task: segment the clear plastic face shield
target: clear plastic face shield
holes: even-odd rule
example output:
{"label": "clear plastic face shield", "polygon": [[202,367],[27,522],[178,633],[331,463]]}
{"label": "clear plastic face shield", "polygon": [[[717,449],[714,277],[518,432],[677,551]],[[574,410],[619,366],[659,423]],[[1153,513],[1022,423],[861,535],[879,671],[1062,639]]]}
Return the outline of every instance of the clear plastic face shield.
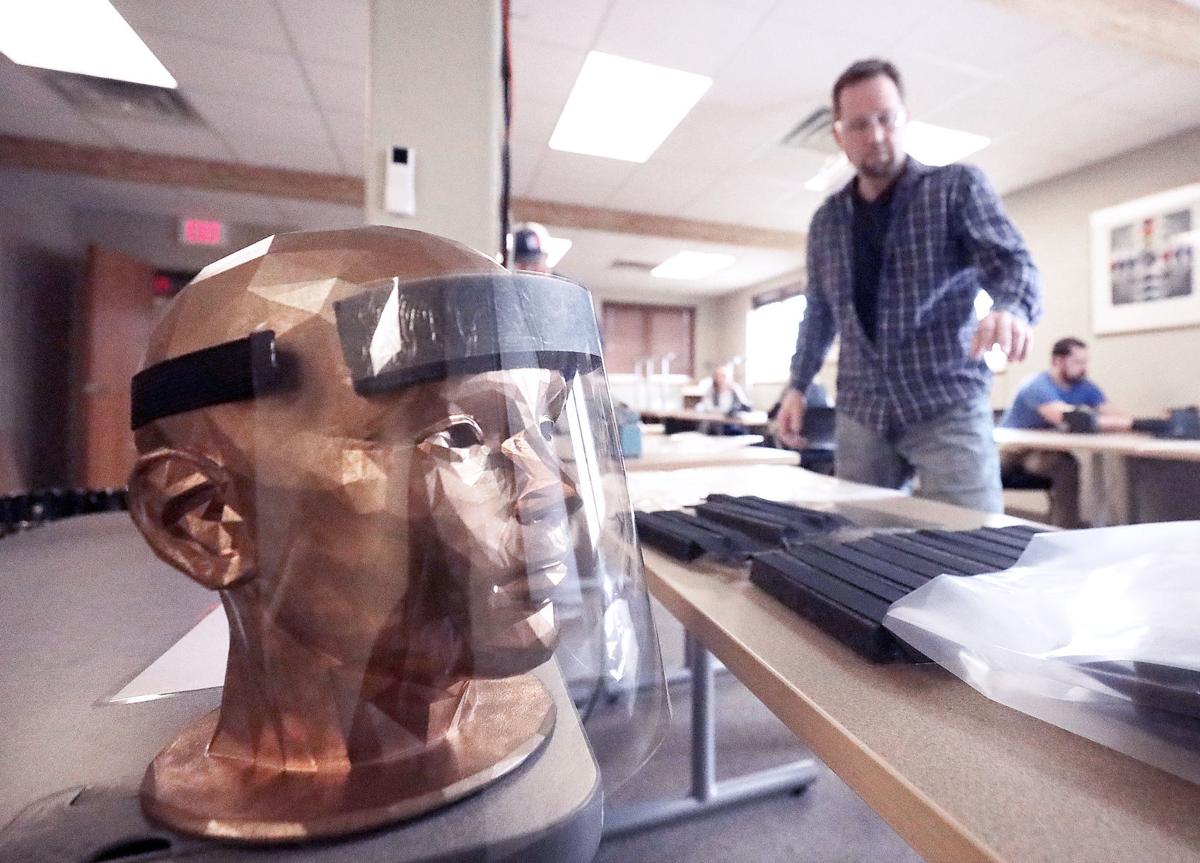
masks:
{"label": "clear plastic face shield", "polygon": [[[274,329],[170,359],[141,372],[134,388],[134,421],[143,455],[131,484],[135,517],[158,554],[220,594],[230,621],[230,654],[220,715],[184,734],[154,761],[142,790],[146,812],[184,831],[211,835],[204,824],[220,823],[226,835],[255,842],[340,835],[420,815],[479,791],[550,756],[555,737],[585,728],[606,790],[621,784],[648,758],[665,733],[669,711],[659,648],[650,613],[592,305],[585,290],[560,278],[496,271],[413,279],[332,280],[318,306],[302,317],[286,306]],[[296,283],[253,289],[295,295]]]}

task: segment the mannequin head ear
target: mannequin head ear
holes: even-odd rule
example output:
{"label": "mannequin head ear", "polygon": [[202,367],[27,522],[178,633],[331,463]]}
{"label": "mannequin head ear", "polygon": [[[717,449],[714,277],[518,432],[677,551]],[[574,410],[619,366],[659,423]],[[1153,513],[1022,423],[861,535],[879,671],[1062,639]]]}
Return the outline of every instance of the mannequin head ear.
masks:
{"label": "mannequin head ear", "polygon": [[207,588],[215,590],[230,588],[253,577],[256,557],[251,536],[233,492],[231,477],[222,464],[197,453],[175,449],[159,449],[140,456],[132,471],[129,482],[129,504],[132,518],[148,543],[159,557]]}

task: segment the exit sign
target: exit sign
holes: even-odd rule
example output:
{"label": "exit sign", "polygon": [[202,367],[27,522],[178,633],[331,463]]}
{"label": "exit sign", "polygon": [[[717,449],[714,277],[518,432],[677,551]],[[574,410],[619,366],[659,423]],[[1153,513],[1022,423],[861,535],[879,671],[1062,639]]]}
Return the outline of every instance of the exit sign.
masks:
{"label": "exit sign", "polygon": [[183,245],[219,246],[225,244],[224,227],[223,222],[212,220],[190,219],[181,219],[179,225],[179,240]]}

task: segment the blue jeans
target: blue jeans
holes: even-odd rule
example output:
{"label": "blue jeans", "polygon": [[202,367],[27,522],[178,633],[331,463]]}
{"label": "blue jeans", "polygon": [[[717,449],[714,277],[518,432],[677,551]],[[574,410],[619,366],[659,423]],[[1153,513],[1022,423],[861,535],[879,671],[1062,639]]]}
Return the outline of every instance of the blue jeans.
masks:
{"label": "blue jeans", "polygon": [[989,512],[1003,512],[1003,506],[998,456],[993,437],[994,422],[989,400],[985,397],[953,408],[929,420],[883,433],[862,424],[841,412],[837,414],[836,475],[840,478],[877,486],[901,489],[916,475],[919,496]]}

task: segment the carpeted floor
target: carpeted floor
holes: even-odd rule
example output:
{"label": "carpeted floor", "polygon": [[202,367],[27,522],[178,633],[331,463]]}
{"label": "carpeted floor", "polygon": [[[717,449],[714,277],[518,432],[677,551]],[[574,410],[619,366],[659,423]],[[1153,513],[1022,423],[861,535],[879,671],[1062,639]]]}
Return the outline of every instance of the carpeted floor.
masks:
{"label": "carpeted floor", "polygon": [[[667,863],[851,863],[855,861],[890,861],[916,863],[922,859],[832,772],[822,766],[820,775],[802,795],[782,794],[602,843],[596,863],[632,863],[636,861],[663,861]],[[792,733],[729,673],[718,674],[717,780],[803,758],[809,754]],[[617,807],[633,800],[684,796],[689,786],[690,744],[690,687],[685,683],[672,687],[673,718],[671,732],[651,761],[607,802]],[[682,636],[678,625],[658,608],[656,615],[667,669],[680,665]]]}

